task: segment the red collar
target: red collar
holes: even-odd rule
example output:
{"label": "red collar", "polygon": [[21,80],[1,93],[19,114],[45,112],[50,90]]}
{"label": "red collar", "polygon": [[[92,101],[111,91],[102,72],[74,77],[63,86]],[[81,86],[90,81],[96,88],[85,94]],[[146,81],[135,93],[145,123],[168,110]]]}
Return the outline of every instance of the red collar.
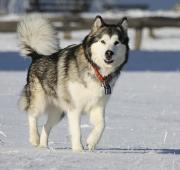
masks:
{"label": "red collar", "polygon": [[95,72],[95,74],[97,78],[102,84],[105,83],[106,79],[106,77],[105,77],[100,73],[98,68],[94,65],[92,65],[93,68]]}
{"label": "red collar", "polygon": [[[101,83],[104,88],[105,92],[105,95],[110,95],[111,93],[111,86],[109,85],[108,76],[103,76],[99,71],[98,67],[97,67],[94,65],[92,65],[93,68],[95,72],[95,74],[97,78]],[[111,77],[110,75],[109,77]]]}

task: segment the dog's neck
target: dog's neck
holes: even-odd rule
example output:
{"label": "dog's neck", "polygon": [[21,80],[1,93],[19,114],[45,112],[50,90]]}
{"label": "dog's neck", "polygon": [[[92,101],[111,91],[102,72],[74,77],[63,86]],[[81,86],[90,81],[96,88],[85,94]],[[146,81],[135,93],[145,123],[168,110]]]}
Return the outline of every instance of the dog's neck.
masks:
{"label": "dog's neck", "polygon": [[107,67],[105,68],[101,67],[100,66],[99,71],[103,76],[107,76],[113,73],[115,70],[114,68],[110,67],[109,68]]}

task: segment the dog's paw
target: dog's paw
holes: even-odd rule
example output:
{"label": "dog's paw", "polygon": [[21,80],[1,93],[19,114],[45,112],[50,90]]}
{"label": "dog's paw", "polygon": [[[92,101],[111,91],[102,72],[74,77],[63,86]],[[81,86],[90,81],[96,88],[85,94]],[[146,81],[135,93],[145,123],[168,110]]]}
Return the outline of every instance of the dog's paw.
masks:
{"label": "dog's paw", "polygon": [[92,152],[95,150],[96,145],[94,144],[88,144],[86,145],[89,151]]}
{"label": "dog's paw", "polygon": [[39,148],[43,148],[41,149],[45,148],[48,148],[48,145],[46,144],[42,144],[40,143],[38,147]]}
{"label": "dog's paw", "polygon": [[86,142],[86,145],[89,151],[94,151],[97,143],[95,139],[91,136],[89,136]]}
{"label": "dog's paw", "polygon": [[81,146],[75,146],[77,147],[73,147],[72,150],[74,153],[79,153],[83,151],[83,147]]}
{"label": "dog's paw", "polygon": [[47,145],[43,145],[39,144],[38,149],[46,150],[50,150],[48,146]]}
{"label": "dog's paw", "polygon": [[39,137],[32,137],[34,138],[30,138],[29,141],[33,146],[37,147],[39,145],[40,141]]}

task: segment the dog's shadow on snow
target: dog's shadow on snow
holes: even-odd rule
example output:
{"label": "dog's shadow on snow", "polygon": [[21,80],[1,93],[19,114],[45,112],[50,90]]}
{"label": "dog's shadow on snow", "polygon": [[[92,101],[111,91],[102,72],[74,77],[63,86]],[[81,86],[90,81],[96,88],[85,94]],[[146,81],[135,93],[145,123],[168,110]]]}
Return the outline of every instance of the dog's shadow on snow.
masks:
{"label": "dog's shadow on snow", "polygon": [[131,149],[127,148],[97,148],[96,150],[97,152],[116,153],[130,153],[134,154],[132,153],[137,154],[137,153],[141,154],[150,153],[165,154],[169,154],[180,155],[180,149],[161,149],[145,148],[129,148]]}
{"label": "dog's shadow on snow", "polygon": [[[147,154],[149,153],[152,154],[150,153],[154,154],[152,153],[159,154],[167,154],[180,155],[180,149],[167,149],[169,148],[163,149],[164,148],[160,149],[146,148],[117,148],[113,147],[115,148],[98,148],[93,152],[96,153],[106,153],[121,154],[121,153],[124,154],[124,153],[129,154]],[[69,148],[53,148],[56,150],[71,150],[71,148],[67,147]],[[88,152],[88,150],[86,149],[83,150],[86,152]]]}

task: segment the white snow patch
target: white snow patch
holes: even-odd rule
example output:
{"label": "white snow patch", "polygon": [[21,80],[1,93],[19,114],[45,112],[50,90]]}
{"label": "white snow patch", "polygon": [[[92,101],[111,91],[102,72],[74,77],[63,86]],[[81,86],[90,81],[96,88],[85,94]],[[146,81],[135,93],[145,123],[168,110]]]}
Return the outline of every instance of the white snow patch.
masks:
{"label": "white snow patch", "polygon": [[87,124],[83,124],[82,123],[81,128],[89,128],[91,126]]}
{"label": "white snow patch", "polygon": [[7,135],[2,131],[0,131],[0,135],[4,136],[2,137],[7,137]]}
{"label": "white snow patch", "polygon": [[165,130],[163,142],[165,144],[168,133],[168,132],[169,131]]}

